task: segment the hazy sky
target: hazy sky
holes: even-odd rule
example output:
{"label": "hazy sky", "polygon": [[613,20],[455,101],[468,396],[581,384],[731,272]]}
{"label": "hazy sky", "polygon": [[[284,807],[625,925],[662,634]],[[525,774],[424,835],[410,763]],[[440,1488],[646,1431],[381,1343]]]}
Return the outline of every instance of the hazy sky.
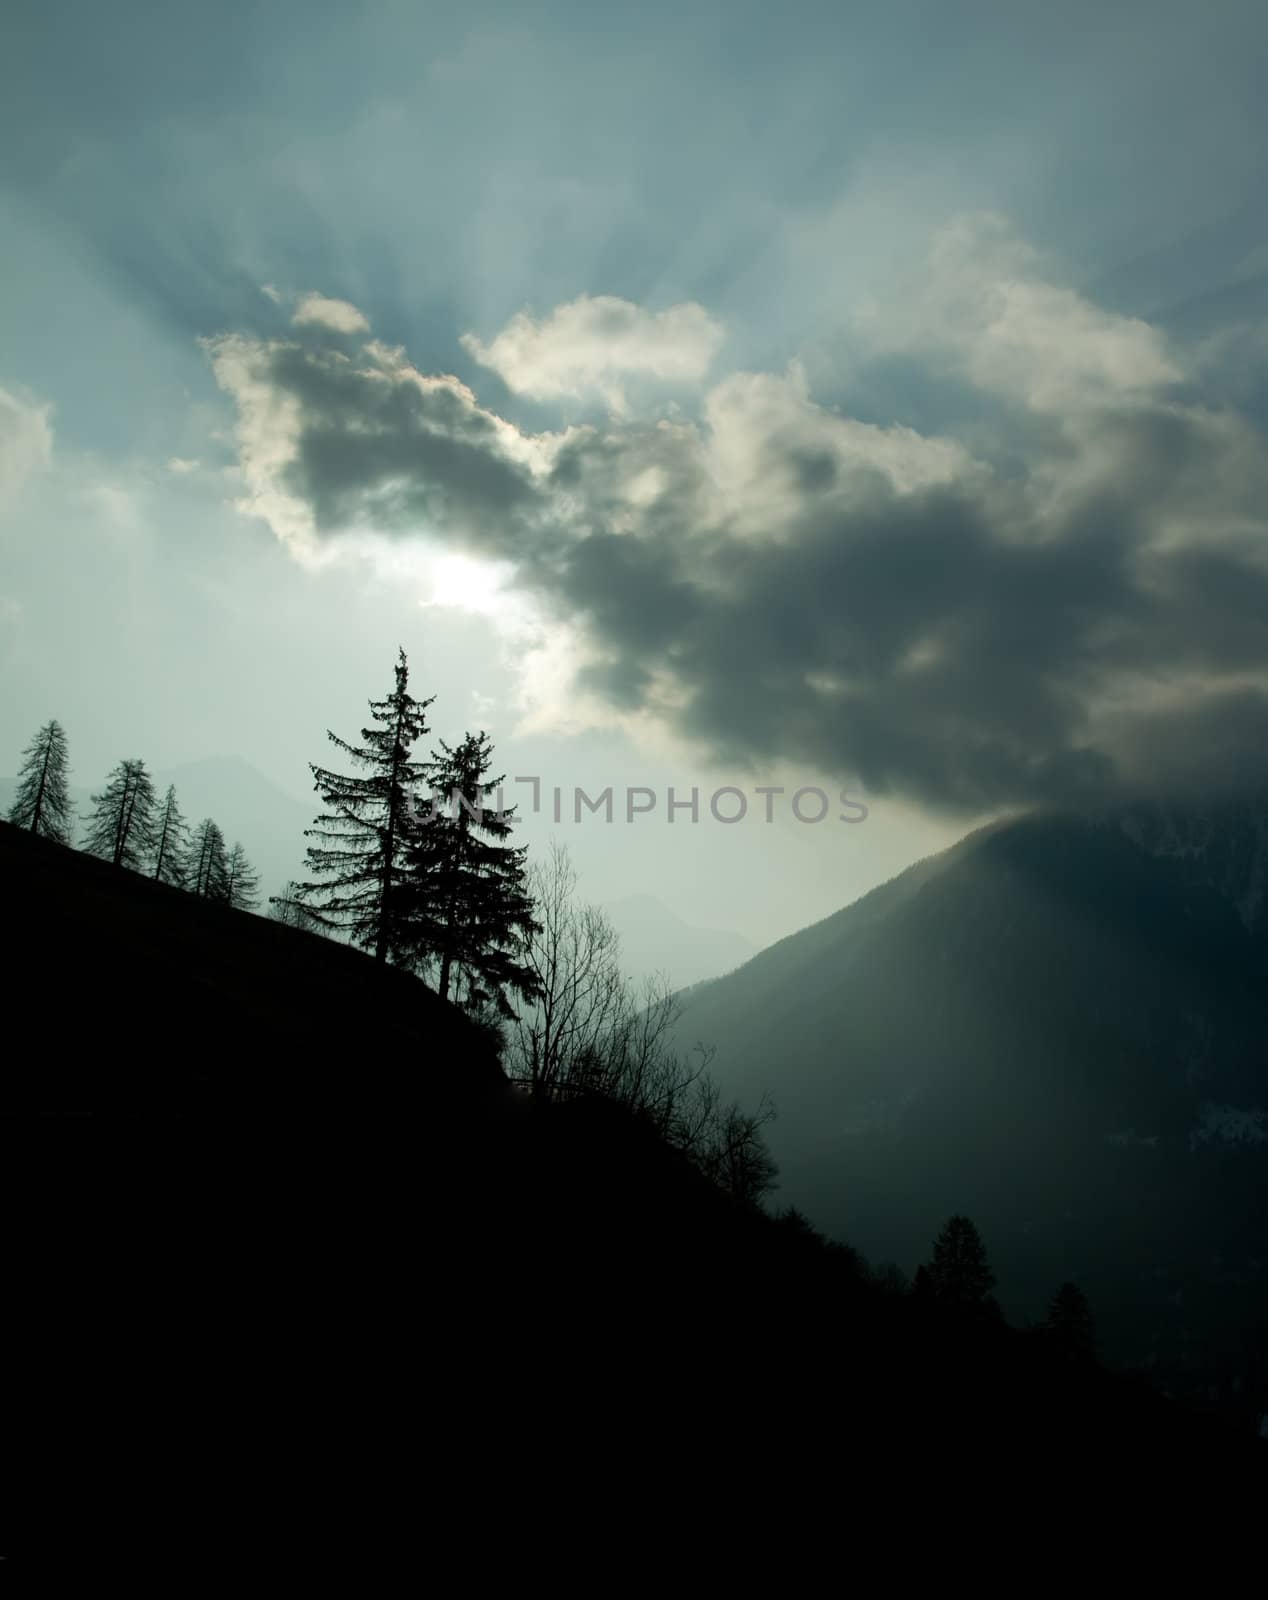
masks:
{"label": "hazy sky", "polygon": [[[1096,798],[1135,783],[1221,784],[1259,777],[1268,747],[1268,466],[1268,193],[1267,22],[1253,3],[764,5],[80,4],[10,0],[0,61],[0,773],[48,715],[68,726],[78,783],[135,751],[157,767],[232,752],[302,799],[327,726],[352,734],[404,644],[440,735],[489,726],[508,771],[562,786],[658,788],[658,812],[634,824],[561,824],[596,899],[652,891],[687,918],[766,941],[830,911],[1000,807]],[[864,825],[749,820],[731,828],[707,818],[707,794],[724,784],[850,785],[872,808]],[[663,820],[668,784],[703,790],[702,822]]]}

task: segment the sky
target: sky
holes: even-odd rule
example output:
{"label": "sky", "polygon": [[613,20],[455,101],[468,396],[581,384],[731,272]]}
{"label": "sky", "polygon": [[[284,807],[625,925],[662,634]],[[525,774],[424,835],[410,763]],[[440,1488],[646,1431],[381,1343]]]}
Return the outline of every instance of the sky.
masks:
{"label": "sky", "polygon": [[[687,920],[766,943],[830,912],[990,816],[1038,805],[1097,804],[1143,788],[1207,792],[1261,781],[1268,744],[1268,393],[1267,22],[1252,3],[753,5],[114,4],[10,1],[0,83],[0,773],[48,716],[67,726],[77,782],[95,784],[122,754],[159,767],[235,755],[302,800],[330,729],[353,735],[403,645],[439,737],[487,726],[507,775],[536,776],[547,799],[523,837],[569,843],[594,899],[652,892]],[[568,820],[576,786],[614,790],[615,818]],[[833,804],[821,824],[792,815],[791,795],[822,788]],[[743,792],[748,815],[725,824],[708,807],[722,785]],[[658,795],[652,815],[622,820],[632,787]],[[666,816],[668,786],[701,806]],[[843,822],[841,789],[868,807]]]}

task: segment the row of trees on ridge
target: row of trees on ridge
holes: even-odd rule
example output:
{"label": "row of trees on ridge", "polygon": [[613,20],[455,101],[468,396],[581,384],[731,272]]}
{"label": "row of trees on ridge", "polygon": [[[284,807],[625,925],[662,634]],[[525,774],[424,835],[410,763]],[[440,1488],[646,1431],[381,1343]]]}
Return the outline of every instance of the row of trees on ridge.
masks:
{"label": "row of trees on ridge", "polygon": [[[110,772],[101,791],[92,794],[80,848],[119,867],[139,872],[207,899],[249,911],[258,903],[258,878],[241,843],[228,847],[220,827],[208,817],[191,829],[182,815],[174,786],[170,785],[160,800],[143,759],[127,757]],[[10,823],[63,845],[71,845],[76,815],[69,796],[69,755],[66,734],[58,721],[52,719],[40,729],[24,752],[15,798],[9,812]]]}

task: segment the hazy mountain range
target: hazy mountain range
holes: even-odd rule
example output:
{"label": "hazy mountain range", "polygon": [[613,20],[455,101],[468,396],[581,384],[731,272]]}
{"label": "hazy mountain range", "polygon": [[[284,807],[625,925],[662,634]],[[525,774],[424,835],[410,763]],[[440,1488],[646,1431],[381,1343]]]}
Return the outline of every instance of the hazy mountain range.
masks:
{"label": "hazy mountain range", "polygon": [[1007,1311],[1035,1316],[1052,1284],[1071,1275],[1086,1285],[1119,1352],[1139,1361],[1179,1359],[1187,1348],[1227,1336],[1268,1315],[1268,930],[1264,899],[1268,807],[1248,803],[1206,809],[1152,806],[1090,818],[1037,816],[987,828],[914,867],[830,918],[772,946],[734,973],[687,994],[681,1036],[717,1044],[716,1070],[728,1089],[750,1103],[769,1092],[778,1106],[770,1141],[783,1170],[780,1197],[869,1253],[913,1268],[945,1215],[966,1210],[980,1223],[999,1267]]}

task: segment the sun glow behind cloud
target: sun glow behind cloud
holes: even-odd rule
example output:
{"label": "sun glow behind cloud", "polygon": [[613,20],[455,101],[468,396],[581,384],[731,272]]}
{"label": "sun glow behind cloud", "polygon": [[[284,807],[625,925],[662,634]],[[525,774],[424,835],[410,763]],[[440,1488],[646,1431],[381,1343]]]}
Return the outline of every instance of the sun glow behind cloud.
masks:
{"label": "sun glow behind cloud", "polygon": [[[866,772],[868,784],[959,809],[1102,794],[1118,780],[1126,736],[1109,737],[1104,719],[1127,683],[1150,678],[1178,657],[1233,720],[1261,712],[1233,688],[1268,657],[1257,598],[1268,586],[1260,539],[1265,482],[1253,422],[1206,403],[1188,382],[1187,352],[1155,326],[1103,306],[1061,282],[999,216],[974,214],[940,231],[891,296],[850,319],[847,366],[867,372],[899,360],[972,397],[971,425],[958,430],[954,411],[920,428],[836,403],[831,372],[821,393],[795,355],[779,369],[711,370],[722,327],[693,302],[666,315],[605,297],[572,299],[538,322],[517,314],[488,344],[461,342],[513,390],[564,403],[611,381],[674,381],[683,400],[669,418],[661,394],[635,390],[590,422],[507,415],[454,373],[427,371],[399,346],[331,344],[327,323],[292,339],[228,333],[206,343],[220,387],[234,400],[245,513],[263,518],[302,563],[324,563],[350,544],[380,571],[408,582],[420,605],[487,619],[513,670],[519,707],[535,728],[656,726],[725,760],[800,760]],[[1227,626],[1234,595],[1246,620]]]}
{"label": "sun glow behind cloud", "polygon": [[494,563],[463,554],[447,554],[437,559],[432,567],[432,589],[430,595],[421,602],[425,607],[442,606],[491,617],[507,617],[516,606],[516,599],[506,593],[505,586],[510,570],[504,563]]}

